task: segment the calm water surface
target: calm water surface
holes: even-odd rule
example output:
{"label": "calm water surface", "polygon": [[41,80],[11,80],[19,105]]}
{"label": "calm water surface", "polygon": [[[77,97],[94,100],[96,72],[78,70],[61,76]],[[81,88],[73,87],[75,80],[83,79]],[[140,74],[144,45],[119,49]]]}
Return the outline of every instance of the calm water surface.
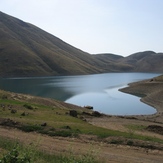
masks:
{"label": "calm water surface", "polygon": [[133,115],[148,114],[152,114],[156,112],[155,109],[141,102],[140,103],[140,98],[135,96],[123,93],[118,91],[119,88],[126,87],[128,83],[150,78],[160,75],[155,73],[108,73],[106,74],[87,75],[73,76],[62,76],[52,77],[30,78],[14,78],[0,79],[0,89],[19,93],[23,93],[28,94],[45,97],[49,97],[70,103],[76,104],[80,106],[90,105],[94,107],[94,109],[103,113],[115,115]]}

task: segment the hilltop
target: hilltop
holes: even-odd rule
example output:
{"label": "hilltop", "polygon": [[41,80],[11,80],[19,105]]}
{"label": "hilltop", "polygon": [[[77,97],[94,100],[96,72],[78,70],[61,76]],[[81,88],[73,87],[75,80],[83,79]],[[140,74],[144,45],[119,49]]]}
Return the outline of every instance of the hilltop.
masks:
{"label": "hilltop", "polygon": [[0,12],[0,77],[40,76],[68,75],[73,75],[90,74],[112,72],[131,72],[135,71],[148,72],[163,72],[163,53],[156,53],[152,51],[148,51],[136,53],[125,57],[118,55],[106,53],[107,54],[100,54],[92,55],[70,45],[62,40],[51,34],[29,23],[27,23],[21,20],[8,15],[4,13]]}

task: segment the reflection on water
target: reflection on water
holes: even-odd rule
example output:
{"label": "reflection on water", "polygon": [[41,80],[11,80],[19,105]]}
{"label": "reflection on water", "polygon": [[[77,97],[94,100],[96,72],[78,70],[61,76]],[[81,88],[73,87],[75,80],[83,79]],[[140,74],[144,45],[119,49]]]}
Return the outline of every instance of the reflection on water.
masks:
{"label": "reflection on water", "polygon": [[20,78],[0,79],[0,89],[2,89],[19,93],[23,93],[28,94],[45,97],[52,98],[64,101],[82,106],[86,105],[90,105],[94,107],[94,109],[104,113],[116,115],[147,114],[151,114],[155,113],[155,109],[147,105],[142,103],[138,97],[126,94],[118,91],[119,88],[127,86],[128,83],[140,80],[151,78],[161,74],[149,73],[108,73],[106,74],[87,75],[75,76],[62,76],[52,77],[30,78]]}
{"label": "reflection on water", "polygon": [[156,110],[149,106],[139,101],[141,99],[135,96],[123,93],[118,91],[118,89],[121,87],[116,87],[118,88],[104,90],[106,91],[104,92],[93,92],[76,95],[67,100],[66,101],[66,102],[76,104],[80,106],[84,106],[89,104],[89,105],[94,107],[94,110],[96,110],[103,113],[114,115],[132,115],[149,114],[153,114],[157,111]]}

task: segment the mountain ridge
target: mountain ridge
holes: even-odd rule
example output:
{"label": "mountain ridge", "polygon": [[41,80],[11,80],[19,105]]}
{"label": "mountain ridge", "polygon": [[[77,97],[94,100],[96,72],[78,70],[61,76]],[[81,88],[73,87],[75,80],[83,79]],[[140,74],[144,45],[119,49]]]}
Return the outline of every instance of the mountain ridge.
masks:
{"label": "mountain ridge", "polygon": [[[163,61],[162,52],[158,54],[154,52],[150,55],[146,55],[143,61],[143,57],[144,53],[140,53],[135,54],[125,57],[118,55],[106,53],[107,54],[100,54],[92,55],[81,50],[63,41],[59,38],[29,23],[27,23],[21,20],[8,15],[0,11],[0,77],[12,77],[35,76],[44,76],[67,75],[77,75],[90,74],[112,72],[120,72],[145,71],[151,71],[151,66],[155,66],[154,71],[163,71],[163,67],[161,63]],[[150,57],[157,58],[157,64],[153,62],[149,64]],[[146,64],[146,67],[139,67],[139,69],[136,67],[142,65],[142,62]],[[142,57],[138,57],[135,61],[135,57],[139,55]],[[130,62],[134,60],[134,63]]]}
{"label": "mountain ridge", "polygon": [[[21,69],[15,66],[16,61],[12,63],[13,58],[8,59],[8,60],[12,66],[13,64],[15,69],[21,71],[23,67],[31,69],[35,66],[34,73],[29,72],[32,76],[36,74],[41,75],[54,75],[65,74],[63,75],[70,74],[82,74],[82,71],[86,71],[83,73],[91,73],[87,67],[87,64],[91,67],[92,73],[96,73],[97,69],[92,63],[90,66],[89,62],[82,64],[83,60],[79,55],[86,56],[82,58],[91,57],[92,61],[94,59],[89,55],[76,48],[75,48],[68,44],[64,42],[60,39],[52,35],[33,25],[31,25],[20,20],[6,15],[1,13],[0,15],[1,25],[7,32],[5,33],[1,30],[0,34],[5,36],[0,39],[1,46],[5,45],[5,48],[0,46],[1,52],[1,59],[14,55],[16,59],[17,57],[24,61],[21,64],[19,59],[17,62],[19,66],[20,64]],[[32,57],[34,61],[29,63],[22,58],[24,54],[28,61]],[[6,49],[10,49],[9,54],[5,52],[5,56],[2,57],[3,49],[8,50]],[[7,46],[4,42],[5,39],[7,42]],[[17,54],[21,51],[21,56]],[[75,65],[75,69],[70,66]],[[79,60],[75,60],[77,56]],[[74,64],[74,60],[78,63]],[[3,65],[2,60],[0,64]],[[62,64],[58,63],[62,61]],[[64,63],[68,61],[68,64]],[[21,73],[18,75],[22,75],[22,71]],[[41,71],[43,73],[37,73]],[[1,65],[1,70],[3,69]],[[28,74],[27,70],[25,71]],[[74,55],[74,53],[78,55]],[[37,65],[40,64],[40,66]]]}

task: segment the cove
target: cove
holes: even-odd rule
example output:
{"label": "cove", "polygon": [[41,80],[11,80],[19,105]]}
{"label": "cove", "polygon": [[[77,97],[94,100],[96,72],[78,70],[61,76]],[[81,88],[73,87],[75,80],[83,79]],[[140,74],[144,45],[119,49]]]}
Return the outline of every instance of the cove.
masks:
{"label": "cove", "polygon": [[104,74],[85,75],[71,76],[65,76],[43,77],[16,78],[0,78],[0,89],[13,92],[20,93],[29,94],[37,96],[52,98],[81,106],[85,106],[88,105],[93,106],[94,110],[98,111],[102,113],[113,115],[136,115],[153,114],[157,111],[155,109],[141,102],[139,97],[131,95],[118,91],[119,88],[126,87],[129,83],[151,78],[152,78],[161,74],[155,73],[108,73]]}

